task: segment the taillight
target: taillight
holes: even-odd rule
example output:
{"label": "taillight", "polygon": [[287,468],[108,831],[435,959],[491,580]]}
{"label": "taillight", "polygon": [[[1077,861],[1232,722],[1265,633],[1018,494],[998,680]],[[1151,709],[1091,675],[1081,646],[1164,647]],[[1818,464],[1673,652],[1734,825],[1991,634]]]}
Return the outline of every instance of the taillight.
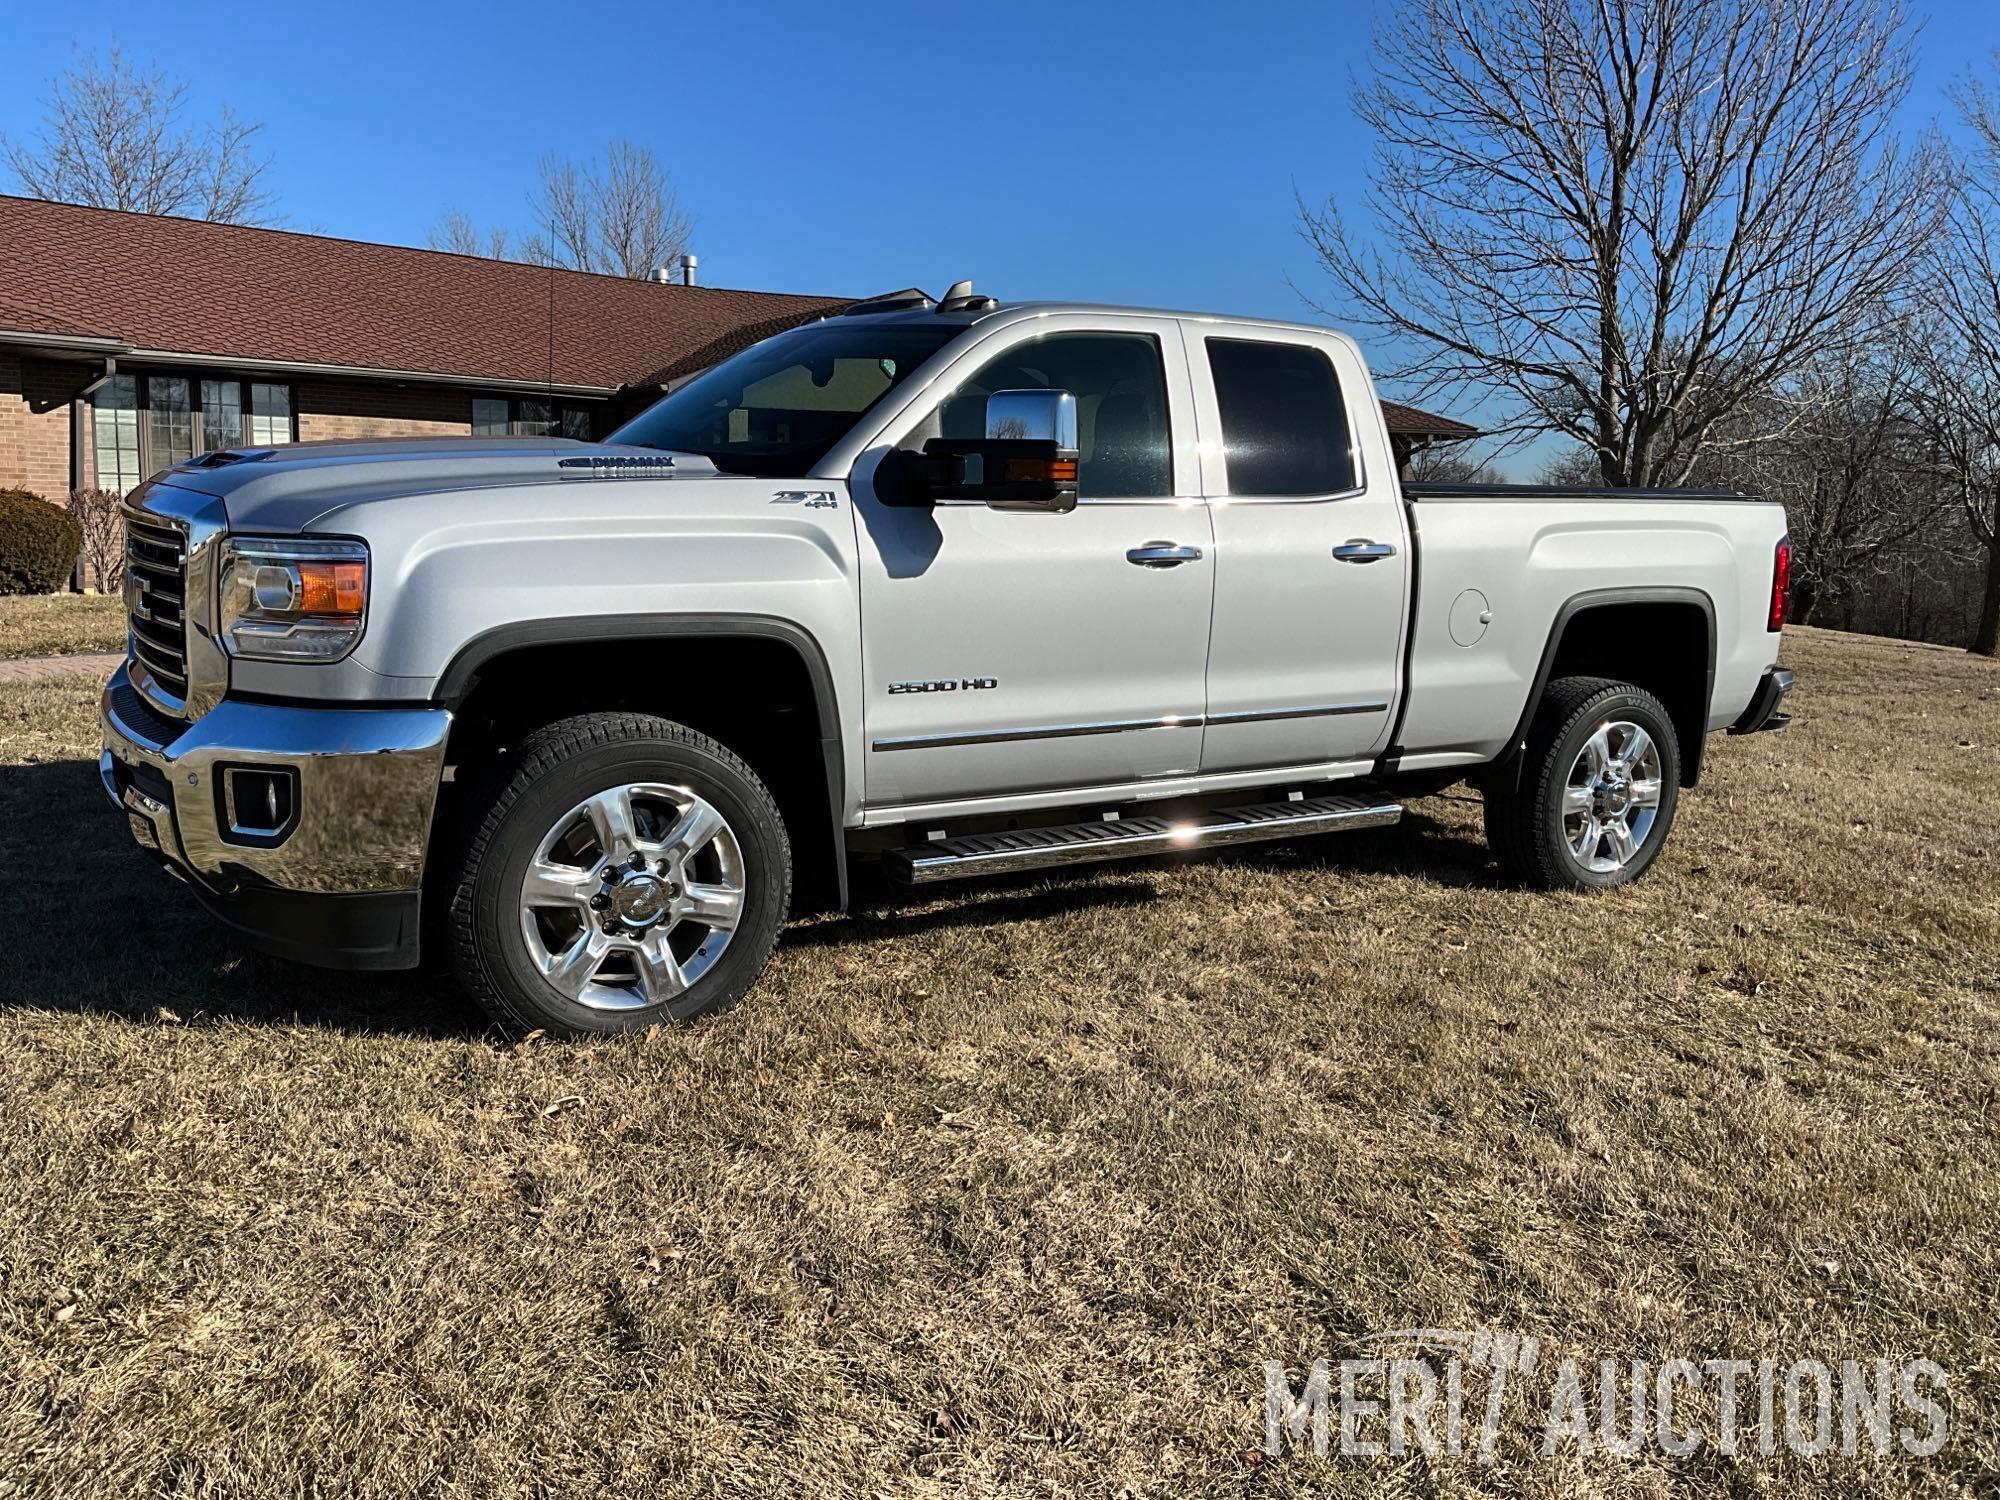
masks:
{"label": "taillight", "polygon": [[1771,632],[1780,632],[1786,619],[1791,578],[1792,545],[1788,535],[1779,540],[1775,548],[1768,622],[1767,629]]}

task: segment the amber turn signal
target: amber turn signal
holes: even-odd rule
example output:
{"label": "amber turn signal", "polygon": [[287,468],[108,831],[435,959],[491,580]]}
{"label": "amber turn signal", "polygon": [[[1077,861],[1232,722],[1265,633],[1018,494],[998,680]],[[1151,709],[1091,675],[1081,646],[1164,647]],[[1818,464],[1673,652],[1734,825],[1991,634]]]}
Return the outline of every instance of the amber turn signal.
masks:
{"label": "amber turn signal", "polygon": [[1052,483],[1062,485],[1074,485],[1078,478],[1078,460],[1074,457],[1007,458],[1005,471],[1006,483]]}
{"label": "amber turn signal", "polygon": [[300,583],[300,608],[302,613],[313,615],[358,616],[364,611],[366,566],[359,562],[303,560],[296,564]]}

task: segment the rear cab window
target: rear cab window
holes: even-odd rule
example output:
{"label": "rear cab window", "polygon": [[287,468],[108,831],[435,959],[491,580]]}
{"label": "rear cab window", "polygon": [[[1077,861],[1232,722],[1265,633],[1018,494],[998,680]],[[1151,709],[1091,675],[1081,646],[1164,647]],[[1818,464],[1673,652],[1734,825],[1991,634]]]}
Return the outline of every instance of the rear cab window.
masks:
{"label": "rear cab window", "polygon": [[1231,496],[1324,496],[1351,491],[1359,487],[1359,470],[1352,431],[1334,365],[1323,351],[1302,344],[1209,337],[1204,340],[1221,426],[1228,491]]}

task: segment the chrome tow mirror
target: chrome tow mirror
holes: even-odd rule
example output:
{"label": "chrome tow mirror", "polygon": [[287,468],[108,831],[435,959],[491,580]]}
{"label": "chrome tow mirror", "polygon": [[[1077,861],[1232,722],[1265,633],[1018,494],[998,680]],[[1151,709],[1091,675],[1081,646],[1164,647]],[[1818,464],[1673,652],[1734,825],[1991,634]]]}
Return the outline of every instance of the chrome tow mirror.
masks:
{"label": "chrome tow mirror", "polygon": [[938,465],[934,475],[923,475],[928,498],[975,499],[997,510],[1067,512],[1076,506],[1079,468],[1077,400],[1066,389],[1001,390],[988,395],[983,439],[932,439],[924,445],[924,463]]}

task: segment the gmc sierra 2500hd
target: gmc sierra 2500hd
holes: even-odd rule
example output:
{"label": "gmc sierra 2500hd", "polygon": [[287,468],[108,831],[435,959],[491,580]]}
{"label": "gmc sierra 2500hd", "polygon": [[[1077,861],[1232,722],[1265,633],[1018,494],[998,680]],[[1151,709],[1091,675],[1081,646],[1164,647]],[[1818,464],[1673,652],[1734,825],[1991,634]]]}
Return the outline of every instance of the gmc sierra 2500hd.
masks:
{"label": "gmc sierra 2500hd", "polygon": [[961,284],[943,299],[896,293],[762,342],[671,392],[601,445],[552,439],[355,442],[213,452],[154,476],[128,502],[130,654],[103,694],[103,782],[139,841],[257,946],[305,960],[367,969],[415,965],[422,935],[502,1024],[576,1034],[622,1031],[734,1002],[764,969],[788,911],[843,904],[851,858],[875,857],[906,882],[1390,824],[1403,797],[1469,778],[1484,791],[1489,840],[1506,870],[1536,885],[1584,890],[1632,881],[1657,858],[1710,731],[1777,728],[1791,675],[1777,666],[1789,557],[1782,509],[1736,493],[1402,485],[1366,366],[1349,338],[1314,326],[1081,305],[1001,305]]}

